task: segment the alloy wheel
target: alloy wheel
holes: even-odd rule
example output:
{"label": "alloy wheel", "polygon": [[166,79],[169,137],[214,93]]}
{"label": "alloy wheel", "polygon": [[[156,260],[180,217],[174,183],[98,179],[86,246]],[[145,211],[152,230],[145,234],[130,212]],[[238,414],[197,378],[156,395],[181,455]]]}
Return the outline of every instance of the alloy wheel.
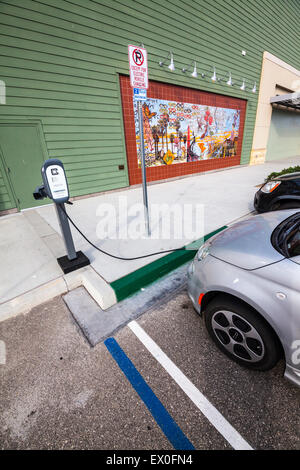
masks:
{"label": "alloy wheel", "polygon": [[214,334],[223,347],[228,350],[229,353],[237,357],[238,359],[253,363],[259,362],[263,359],[265,351],[263,340],[258,332],[247,320],[236,313],[226,310],[221,310],[214,313],[212,317],[211,324]]}

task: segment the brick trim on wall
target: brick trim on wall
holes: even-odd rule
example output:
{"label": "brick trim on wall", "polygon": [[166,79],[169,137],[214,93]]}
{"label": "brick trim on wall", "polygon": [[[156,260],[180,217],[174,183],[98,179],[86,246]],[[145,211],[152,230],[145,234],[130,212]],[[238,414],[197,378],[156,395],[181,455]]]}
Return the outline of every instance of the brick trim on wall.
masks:
{"label": "brick trim on wall", "polygon": [[[147,181],[153,181],[190,174],[238,165],[240,164],[244,127],[246,109],[247,101],[240,99],[183,87],[163,83],[154,81],[150,81],[147,96],[151,98],[205,105],[236,109],[240,109],[240,122],[237,155],[233,157],[219,158],[194,162],[188,162],[147,168]],[[135,130],[133,100],[133,91],[130,85],[130,80],[128,76],[120,75],[120,82],[125,136],[129,177],[130,185],[139,184],[142,182],[142,177],[141,170],[138,165]]]}

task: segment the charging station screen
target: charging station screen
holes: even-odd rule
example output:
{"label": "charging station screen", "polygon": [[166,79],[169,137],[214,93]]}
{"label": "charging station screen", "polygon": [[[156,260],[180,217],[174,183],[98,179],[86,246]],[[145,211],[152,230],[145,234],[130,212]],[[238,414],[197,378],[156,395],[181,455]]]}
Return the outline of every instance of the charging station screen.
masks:
{"label": "charging station screen", "polygon": [[67,184],[66,180],[65,173],[62,167],[57,165],[50,165],[46,170],[46,175],[53,200],[64,198],[68,198],[69,197]]}

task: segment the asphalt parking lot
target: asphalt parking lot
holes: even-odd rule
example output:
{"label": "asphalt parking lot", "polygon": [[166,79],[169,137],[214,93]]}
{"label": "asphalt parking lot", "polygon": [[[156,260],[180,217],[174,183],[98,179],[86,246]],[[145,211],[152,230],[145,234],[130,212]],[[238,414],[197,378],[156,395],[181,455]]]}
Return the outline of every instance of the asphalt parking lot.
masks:
{"label": "asphalt parking lot", "polygon": [[170,450],[186,445],[196,449],[231,449],[235,447],[259,449],[300,449],[299,389],[283,379],[284,363],[279,363],[273,370],[263,373],[247,370],[230,361],[217,350],[205,331],[203,321],[194,311],[184,286],[168,297],[164,297],[138,319],[121,329],[110,339],[92,348],[83,335],[63,300],[59,297],[27,314],[0,323],[0,339],[6,344],[6,363],[0,366],[1,393],[0,404],[0,449],[116,449],[130,450],[151,449]]}

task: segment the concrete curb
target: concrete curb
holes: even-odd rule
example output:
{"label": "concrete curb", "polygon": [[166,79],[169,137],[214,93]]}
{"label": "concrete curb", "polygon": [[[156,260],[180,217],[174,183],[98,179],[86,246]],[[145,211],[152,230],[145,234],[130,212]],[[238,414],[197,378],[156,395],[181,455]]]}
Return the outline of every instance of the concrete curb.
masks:
{"label": "concrete curb", "polygon": [[0,322],[16,316],[20,314],[24,314],[28,313],[31,309],[41,304],[42,303],[46,302],[59,295],[61,295],[67,292],[67,287],[63,277],[56,279],[23,294],[0,305]]}
{"label": "concrete curb", "polygon": [[219,232],[227,228],[227,224],[206,235],[202,238],[191,243],[179,251],[175,251],[156,260],[123,277],[112,282],[110,285],[114,292],[118,302],[132,295],[142,288],[148,285],[189,261],[193,259],[200,246],[207,240]]}
{"label": "concrete curb", "polygon": [[144,287],[154,282],[189,261],[192,260],[199,248],[206,240],[235,223],[249,217],[252,214],[256,211],[251,211],[233,220],[228,224],[217,229],[207,234],[202,238],[195,241],[187,245],[180,251],[175,251],[156,260],[123,277],[113,281],[110,285],[114,292],[118,302],[123,300],[129,297]]}
{"label": "concrete curb", "polygon": [[174,252],[162,257],[147,265],[109,284],[95,272],[93,268],[89,266],[57,278],[27,292],[0,305],[0,322],[16,316],[20,314],[26,314],[33,308],[52,299],[57,296],[62,295],[81,286],[85,288],[102,310],[106,310],[120,301],[132,295],[142,288],[154,282],[182,265],[192,259],[195,255],[200,245],[209,238],[228,227],[224,226],[204,236],[204,238],[196,241],[188,245],[182,250]]}
{"label": "concrete curb", "polygon": [[26,314],[33,308],[52,299],[57,296],[64,294],[78,287],[83,286],[89,293],[101,308],[102,310],[106,310],[117,302],[117,299],[114,291],[106,281],[105,281],[89,266],[55,279],[27,292],[0,305],[0,322],[16,316],[20,314]]}

